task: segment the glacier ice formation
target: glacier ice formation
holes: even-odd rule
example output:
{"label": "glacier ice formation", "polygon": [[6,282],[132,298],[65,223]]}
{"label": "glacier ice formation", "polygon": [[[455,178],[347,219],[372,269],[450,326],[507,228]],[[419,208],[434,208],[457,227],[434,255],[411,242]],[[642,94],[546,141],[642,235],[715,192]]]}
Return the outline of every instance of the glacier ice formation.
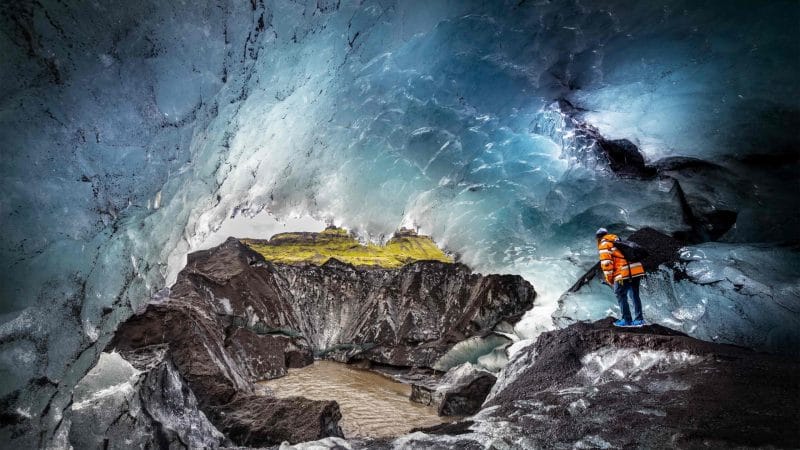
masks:
{"label": "glacier ice formation", "polygon": [[[686,238],[687,254],[707,256],[685,262],[692,285],[663,279],[669,290],[655,302],[654,321],[679,321],[684,330],[727,341],[797,349],[797,329],[772,326],[798,322],[798,251],[798,124],[798,4],[787,0],[758,4],[736,1],[705,5],[686,0],[660,2],[502,1],[311,1],[85,2],[44,0],[5,3],[0,9],[0,149],[0,234],[0,386],[4,423],[0,436],[33,446],[56,445],[69,433],[71,390],[96,362],[116,325],[172,282],[188,251],[196,248],[233,216],[254,216],[264,211],[279,217],[305,215],[354,229],[365,239],[382,240],[400,225],[418,227],[478,271],[522,274],[542,293],[541,304],[522,320],[516,332],[527,339],[548,328],[561,295],[595,260],[590,231],[603,224],[624,231],[648,225]],[[642,153],[641,165],[621,171],[608,156],[633,147]],[[586,294],[581,301],[588,319],[607,314],[608,299]]]}

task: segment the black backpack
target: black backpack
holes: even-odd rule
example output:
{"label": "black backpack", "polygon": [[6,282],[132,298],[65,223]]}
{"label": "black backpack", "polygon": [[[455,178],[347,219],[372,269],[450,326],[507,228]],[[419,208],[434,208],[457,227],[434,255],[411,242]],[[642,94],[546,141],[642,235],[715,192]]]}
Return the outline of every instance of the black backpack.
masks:
{"label": "black backpack", "polygon": [[643,247],[632,241],[619,239],[614,242],[614,246],[620,251],[628,262],[641,262],[649,255],[648,251]]}

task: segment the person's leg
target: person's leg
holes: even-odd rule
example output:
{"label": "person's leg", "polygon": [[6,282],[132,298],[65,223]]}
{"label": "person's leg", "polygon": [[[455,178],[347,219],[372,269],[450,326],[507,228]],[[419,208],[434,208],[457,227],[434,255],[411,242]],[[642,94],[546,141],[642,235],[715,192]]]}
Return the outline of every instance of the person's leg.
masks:
{"label": "person's leg", "polygon": [[630,285],[629,288],[632,294],[634,318],[634,320],[642,321],[643,320],[641,300],[639,294],[641,277],[637,277],[629,281]]}
{"label": "person's leg", "polygon": [[627,322],[631,322],[631,316],[629,306],[627,300],[627,296],[628,286],[622,283],[614,283],[614,291],[617,298],[622,315],[622,319]]}

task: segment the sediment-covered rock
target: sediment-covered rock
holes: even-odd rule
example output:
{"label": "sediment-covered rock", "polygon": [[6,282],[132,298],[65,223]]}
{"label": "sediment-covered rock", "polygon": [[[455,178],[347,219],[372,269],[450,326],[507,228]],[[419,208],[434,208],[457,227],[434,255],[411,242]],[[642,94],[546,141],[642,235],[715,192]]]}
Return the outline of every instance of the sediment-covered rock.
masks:
{"label": "sediment-covered rock", "polygon": [[[692,447],[706,445],[713,447],[768,446],[786,447],[795,445],[800,437],[800,383],[796,375],[800,365],[797,360],[758,353],[739,347],[712,343],[691,338],[682,333],[656,325],[640,328],[619,329],[611,326],[611,318],[593,323],[581,323],[542,335],[537,342],[516,357],[485,406],[498,406],[497,414],[510,417],[512,412],[519,415],[518,423],[540,442],[577,442],[591,436],[617,447],[637,446],[658,447]],[[536,414],[544,415],[548,420],[536,420],[531,417]]]}
{"label": "sediment-covered rock", "polygon": [[357,267],[332,259],[321,265],[310,264],[288,265],[271,263],[237,240],[230,239],[217,248],[192,254],[171,294],[172,298],[203,299],[219,314],[225,315],[255,331],[301,337],[317,354],[328,354],[340,360],[364,359],[390,365],[431,367],[452,345],[474,335],[485,334],[503,320],[513,320],[532,306],[535,294],[532,286],[519,276],[474,274],[465,265],[433,261],[421,261],[395,269]]}
{"label": "sediment-covered rock", "polygon": [[307,399],[302,397],[278,398],[263,396],[243,396],[221,407],[211,408],[210,417],[221,431],[238,445],[255,447],[259,446],[278,445],[285,441],[295,443],[320,439],[331,436],[338,437],[344,436],[338,424],[341,417],[338,404],[334,401],[320,401]]}

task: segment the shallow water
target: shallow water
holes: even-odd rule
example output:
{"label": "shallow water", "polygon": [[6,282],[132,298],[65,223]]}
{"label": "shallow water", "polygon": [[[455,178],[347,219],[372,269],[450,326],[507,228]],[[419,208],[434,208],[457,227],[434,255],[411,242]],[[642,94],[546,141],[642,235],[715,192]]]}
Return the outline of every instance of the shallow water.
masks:
{"label": "shallow water", "polygon": [[403,384],[371,371],[354,368],[345,364],[328,361],[317,361],[313,364],[303,368],[289,370],[288,376],[260,383],[273,390],[278,397],[301,396],[318,400],[337,400],[343,417],[340,424],[346,437],[380,437],[395,436],[406,433],[413,428],[435,425],[452,419],[438,416],[434,408],[411,402],[409,398],[411,389],[409,385]]}

